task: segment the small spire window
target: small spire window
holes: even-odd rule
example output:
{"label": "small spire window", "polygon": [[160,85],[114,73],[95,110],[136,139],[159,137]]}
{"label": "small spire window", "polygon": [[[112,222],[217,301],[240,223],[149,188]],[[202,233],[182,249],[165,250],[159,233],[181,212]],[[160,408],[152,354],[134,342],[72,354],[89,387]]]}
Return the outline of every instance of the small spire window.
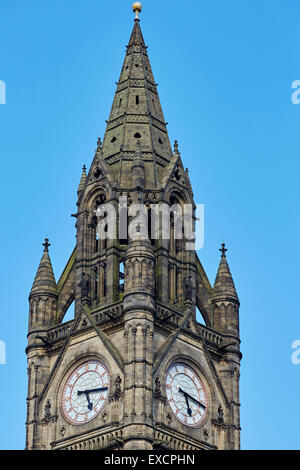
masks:
{"label": "small spire window", "polygon": [[139,95],[136,95],[136,105],[139,105],[140,101],[139,99]]}

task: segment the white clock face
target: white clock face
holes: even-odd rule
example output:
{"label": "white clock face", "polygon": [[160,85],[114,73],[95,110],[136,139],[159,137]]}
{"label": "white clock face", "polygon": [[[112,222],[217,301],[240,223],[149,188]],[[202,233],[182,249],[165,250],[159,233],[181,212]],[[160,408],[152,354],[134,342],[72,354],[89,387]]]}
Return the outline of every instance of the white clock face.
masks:
{"label": "white clock face", "polygon": [[181,363],[175,363],[168,369],[166,380],[166,392],[169,403],[174,414],[179,421],[188,426],[198,426],[203,420],[206,414],[207,408],[207,398],[205,390],[201,380],[196,372],[191,367]]}
{"label": "white clock face", "polygon": [[91,420],[99,414],[104,405],[109,393],[110,381],[110,376],[108,371],[104,364],[96,360],[92,360],[84,363],[77,367],[69,376],[64,387],[62,395],[62,407],[63,413],[66,419],[73,424],[84,424]]}

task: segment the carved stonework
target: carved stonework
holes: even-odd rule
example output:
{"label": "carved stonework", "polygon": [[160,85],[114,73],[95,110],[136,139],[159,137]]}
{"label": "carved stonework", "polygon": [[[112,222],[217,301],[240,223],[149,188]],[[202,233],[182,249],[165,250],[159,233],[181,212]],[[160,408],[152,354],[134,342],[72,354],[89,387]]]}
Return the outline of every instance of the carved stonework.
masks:
{"label": "carved stonework", "polygon": [[50,400],[48,400],[45,406],[43,421],[48,423],[50,420],[52,415],[51,412],[51,404]]}
{"label": "carved stonework", "polygon": [[[190,238],[197,224],[196,215],[203,217],[194,201],[188,172],[183,165],[177,141],[171,149],[165,121],[140,27],[136,20],[103,140],[99,138],[91,165],[83,168],[77,192],[76,213],[72,215],[76,221],[76,241],[63,272],[55,279],[50,258],[51,244],[45,239],[44,251],[30,295],[28,343],[28,383],[26,427],[26,449],[85,450],[99,449],[150,450],[158,448],[185,450],[194,449],[239,449],[239,346],[239,303],[227,261],[225,244],[221,250],[222,258],[215,284],[211,285]],[[202,398],[198,397],[196,381],[186,372],[193,367],[204,387]],[[178,381],[172,374],[167,380],[169,369],[177,364]],[[201,175],[194,169],[193,177],[201,186]],[[99,364],[102,360],[108,375],[100,374]],[[147,206],[144,211],[138,204]]]}
{"label": "carved stonework", "polygon": [[85,273],[82,273],[81,280],[78,284],[78,288],[79,286],[81,289],[81,299],[83,300],[87,300],[88,298],[89,293],[90,289],[90,284],[89,275]]}
{"label": "carved stonework", "polygon": [[108,416],[107,412],[105,411],[104,411],[101,416],[102,420],[104,423],[105,424],[107,422]]}
{"label": "carved stonework", "polygon": [[184,297],[186,301],[192,301],[193,293],[193,286],[190,274],[189,276],[185,277],[184,280]]}
{"label": "carved stonework", "polygon": [[172,421],[172,416],[170,412],[168,412],[166,416],[167,424],[170,425]]}
{"label": "carved stonework", "polygon": [[154,396],[156,399],[160,399],[162,398],[161,387],[160,378],[158,377],[156,377],[155,381]]}
{"label": "carved stonework", "polygon": [[114,391],[110,398],[110,402],[117,401],[122,397],[122,391],[121,384],[122,380],[120,376],[117,376],[117,377],[114,384]]}
{"label": "carved stonework", "polygon": [[44,409],[44,415],[42,421],[41,419],[41,424],[46,425],[50,422],[54,422],[57,420],[57,416],[51,414],[51,403],[48,399]]}
{"label": "carved stonework", "polygon": [[220,424],[224,424],[224,412],[221,406],[221,404],[218,408],[218,416],[217,420],[219,423]]}

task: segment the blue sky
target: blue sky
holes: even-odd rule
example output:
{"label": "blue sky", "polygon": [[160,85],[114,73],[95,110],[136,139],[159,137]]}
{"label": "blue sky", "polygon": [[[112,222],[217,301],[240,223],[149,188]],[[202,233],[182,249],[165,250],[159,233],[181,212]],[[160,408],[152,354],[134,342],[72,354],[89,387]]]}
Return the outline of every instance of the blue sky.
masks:
{"label": "blue sky", "polygon": [[[199,255],[210,281],[214,280],[219,261],[219,247],[222,240],[228,244],[228,259],[241,302],[241,333],[243,358],[241,372],[241,417],[243,449],[300,449],[299,408],[300,365],[291,364],[292,342],[300,337],[299,302],[299,219],[296,209],[299,203],[300,105],[291,104],[292,82],[300,78],[299,45],[299,23],[300,5],[298,0],[222,0],[193,2],[145,0],[141,24],[158,88],[171,140],[178,139],[184,165],[189,168],[196,202],[205,204],[205,244]],[[57,279],[75,244],[74,220],[69,216],[75,212],[76,192],[83,164],[90,165],[98,136],[103,134],[133,23],[130,1],[116,0],[111,4],[97,0],[71,0],[44,2],[37,0],[2,0],[0,6],[0,40],[1,46],[0,79],[6,82],[7,105],[0,105],[1,207],[2,220],[0,233],[2,306],[1,311],[0,338],[7,346],[7,364],[0,367],[0,449],[23,449],[25,444],[25,415],[27,384],[25,352],[28,316],[28,295],[42,252],[42,241],[47,235],[51,242],[51,258]]]}

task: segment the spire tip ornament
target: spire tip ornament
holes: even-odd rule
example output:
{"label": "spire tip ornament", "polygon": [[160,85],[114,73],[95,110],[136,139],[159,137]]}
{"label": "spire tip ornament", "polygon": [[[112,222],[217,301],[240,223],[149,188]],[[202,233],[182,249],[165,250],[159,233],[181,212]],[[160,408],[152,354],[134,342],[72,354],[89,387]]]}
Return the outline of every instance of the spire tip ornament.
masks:
{"label": "spire tip ornament", "polygon": [[52,245],[49,243],[49,239],[47,238],[45,238],[45,242],[42,244],[44,247],[44,252],[48,252],[48,248]]}
{"label": "spire tip ornament", "polygon": [[136,16],[135,15],[135,20],[139,20],[139,14],[142,10],[142,3],[140,2],[134,2],[132,6],[132,9]]}
{"label": "spire tip ornament", "polygon": [[221,253],[221,257],[226,257],[226,252],[228,251],[226,247],[225,248],[225,243],[222,243],[221,248],[219,250]]}

